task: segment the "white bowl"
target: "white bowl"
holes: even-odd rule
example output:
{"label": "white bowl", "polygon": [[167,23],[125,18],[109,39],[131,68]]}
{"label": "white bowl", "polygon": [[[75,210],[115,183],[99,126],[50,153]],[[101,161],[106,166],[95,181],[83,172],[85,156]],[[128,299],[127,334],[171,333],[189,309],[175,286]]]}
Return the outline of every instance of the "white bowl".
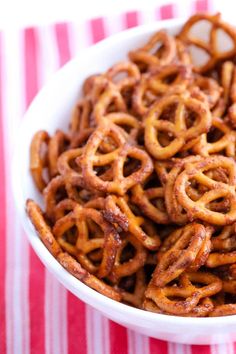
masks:
{"label": "white bowl", "polygon": [[[156,314],[137,309],[114,301],[89,288],[66,271],[48,251],[37,235],[25,212],[25,200],[30,197],[42,205],[42,198],[37,191],[30,176],[29,167],[29,148],[31,139],[34,133],[40,129],[44,129],[52,133],[58,128],[67,129],[72,108],[80,94],[81,86],[85,78],[93,73],[102,72],[118,61],[126,58],[128,51],[142,45],[152,33],[161,28],[165,28],[171,33],[176,33],[181,26],[183,20],[170,20],[140,27],[123,32],[109,38],[86,50],[66,65],[50,80],[33,101],[25,116],[16,146],[13,164],[13,187],[16,204],[19,211],[23,226],[30,242],[36,253],[44,264],[66,288],[83,301],[92,306],[114,321],[148,336],[165,340],[187,344],[210,344],[236,340],[236,316],[213,318],[188,318]],[[205,30],[203,25],[201,31]]]}

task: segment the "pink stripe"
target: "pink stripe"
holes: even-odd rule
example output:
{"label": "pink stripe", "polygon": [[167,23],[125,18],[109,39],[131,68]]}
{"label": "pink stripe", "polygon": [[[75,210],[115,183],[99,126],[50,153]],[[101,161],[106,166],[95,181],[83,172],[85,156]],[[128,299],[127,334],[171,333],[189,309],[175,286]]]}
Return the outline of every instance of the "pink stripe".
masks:
{"label": "pink stripe", "polygon": [[69,43],[68,28],[68,24],[64,23],[60,23],[62,24],[56,24],[55,26],[55,30],[57,43],[59,54],[59,65],[61,66],[65,64],[70,58],[71,57],[70,52]]}
{"label": "pink stripe", "polygon": [[133,11],[131,12],[127,12],[125,15],[125,26],[126,28],[130,28],[138,26],[139,19],[138,17],[138,13],[137,11]]}
{"label": "pink stripe", "polygon": [[170,19],[174,17],[174,5],[172,4],[169,4],[161,6],[159,10],[160,16],[161,20]]}
{"label": "pink stripe", "polygon": [[101,40],[105,38],[106,37],[105,30],[104,22],[104,18],[97,18],[90,20],[88,23],[90,27],[91,33],[91,40],[92,44],[96,43]]}
{"label": "pink stripe", "polygon": [[205,12],[209,10],[209,4],[208,0],[197,0],[195,3],[195,8],[196,12]]}
{"label": "pink stripe", "polygon": [[[0,167],[1,165],[0,174],[0,240],[1,244],[0,251],[0,304],[0,353],[6,353],[6,315],[5,290],[6,266],[6,205],[6,186],[5,173],[4,144],[4,140],[3,121],[2,96],[0,93]],[[0,56],[0,71],[1,93],[4,89],[4,84],[2,76],[2,56]],[[2,48],[2,38],[0,35],[0,48]]]}
{"label": "pink stripe", "polygon": [[149,343],[150,349],[150,353],[161,354],[167,354],[168,352],[168,346],[166,341],[158,340],[159,339],[150,338]]}
{"label": "pink stripe", "polygon": [[[31,248],[30,253],[29,291],[30,313],[30,342],[31,352],[43,354],[45,351],[45,342],[44,338],[45,334],[44,321],[44,305],[45,283],[45,271],[42,264]],[[25,79],[26,105],[28,106],[31,101],[36,94],[39,88],[38,85],[38,67],[37,48],[36,31],[32,28],[28,28],[24,34],[25,46],[24,50],[25,56]]]}
{"label": "pink stripe", "polygon": [[192,354],[200,354],[198,353],[205,354],[209,354],[211,353],[211,349],[209,345],[193,345],[192,344],[191,349]]}
{"label": "pink stripe", "polygon": [[85,308],[85,304],[81,301],[76,298],[72,293],[68,292],[68,306],[67,311],[68,315],[68,354],[87,354],[86,335],[86,323]]}
{"label": "pink stripe", "polygon": [[118,354],[122,353],[123,354],[127,354],[128,352],[128,346],[127,329],[124,327],[112,321],[109,321],[110,327],[110,352],[114,354]]}

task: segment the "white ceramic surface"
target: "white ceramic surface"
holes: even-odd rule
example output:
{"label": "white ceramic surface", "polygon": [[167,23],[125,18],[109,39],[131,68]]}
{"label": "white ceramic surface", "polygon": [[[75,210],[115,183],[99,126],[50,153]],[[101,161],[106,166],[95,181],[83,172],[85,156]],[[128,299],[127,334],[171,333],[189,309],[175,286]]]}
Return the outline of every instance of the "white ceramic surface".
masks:
{"label": "white ceramic surface", "polygon": [[[66,130],[72,109],[80,94],[81,86],[84,79],[91,74],[104,71],[113,64],[118,61],[126,58],[126,54],[130,49],[138,47],[154,32],[161,28],[166,28],[169,32],[174,33],[179,29],[183,20],[169,20],[163,22],[131,29],[109,38],[86,50],[62,68],[48,83],[36,97],[25,115],[24,119],[16,146],[13,164],[13,188],[16,204],[21,217],[22,223],[31,244],[38,256],[44,264],[64,286],[79,298],[92,306],[114,321],[146,335],[165,340],[188,344],[212,344],[236,339],[236,316],[213,318],[187,318],[154,314],[130,307],[107,298],[91,289],[69,274],[54,258],[39,239],[25,213],[25,200],[30,197],[42,205],[42,200],[33,183],[29,171],[29,147],[32,136],[38,129],[46,129],[51,134],[59,127]],[[204,26],[200,30],[204,32]]]}

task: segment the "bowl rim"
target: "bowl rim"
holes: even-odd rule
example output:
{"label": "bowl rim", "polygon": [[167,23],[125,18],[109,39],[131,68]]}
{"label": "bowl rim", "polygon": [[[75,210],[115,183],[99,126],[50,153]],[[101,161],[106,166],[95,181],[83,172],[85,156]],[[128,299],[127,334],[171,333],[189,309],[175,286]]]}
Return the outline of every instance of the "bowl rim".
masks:
{"label": "bowl rim", "polygon": [[173,19],[158,21],[122,31],[107,38],[94,45],[84,49],[71,60],[69,61],[50,78],[34,98],[24,115],[15,144],[12,165],[11,183],[15,205],[22,225],[25,232],[30,243],[37,255],[49,271],[53,273],[64,286],[78,297],[77,293],[79,292],[86,296],[93,298],[94,302],[79,299],[97,308],[96,304],[110,308],[113,312],[117,312],[125,314],[129,323],[136,323],[137,319],[142,323],[142,321],[149,321],[155,324],[166,323],[170,326],[173,325],[184,326],[188,325],[193,326],[200,326],[204,329],[221,326],[227,324],[236,324],[236,315],[229,316],[201,318],[176,316],[154,313],[133,307],[113,300],[99,293],[86,285],[73,276],[59,264],[59,263],[49,251],[37,235],[36,232],[26,214],[25,209],[25,198],[21,186],[21,178],[17,178],[20,167],[20,149],[22,136],[29,123],[34,109],[47,93],[55,80],[60,80],[61,75],[64,75],[70,66],[81,57],[87,57],[98,51],[107,49],[112,41],[119,41],[155,31],[162,28],[167,29],[183,24],[184,18]]}

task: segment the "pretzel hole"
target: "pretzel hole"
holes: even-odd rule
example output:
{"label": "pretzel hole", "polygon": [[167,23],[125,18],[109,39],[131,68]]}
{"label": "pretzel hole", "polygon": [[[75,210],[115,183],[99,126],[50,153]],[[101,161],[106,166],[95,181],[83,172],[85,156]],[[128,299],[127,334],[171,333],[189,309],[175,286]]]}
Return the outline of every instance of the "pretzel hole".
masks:
{"label": "pretzel hole", "polygon": [[185,110],[185,118],[186,128],[188,129],[192,127],[197,125],[199,121],[200,117],[198,116],[200,115],[190,109],[186,107]]}
{"label": "pretzel hole", "polygon": [[[221,54],[227,53],[227,52],[232,50],[235,46],[233,39],[223,30],[219,28],[216,31],[216,43],[217,51]],[[223,46],[222,44],[223,42]]]}
{"label": "pretzel hole", "polygon": [[192,38],[197,38],[197,39],[202,41],[206,44],[208,44],[210,41],[210,33],[212,29],[212,25],[209,21],[205,20],[199,20],[199,21],[192,25],[192,26],[189,32],[189,37]]}
{"label": "pretzel hole", "polygon": [[72,245],[75,246],[76,244],[77,239],[78,235],[78,231],[76,226],[75,225],[73,226],[63,234],[63,240]]}
{"label": "pretzel hole", "polygon": [[134,275],[127,276],[122,278],[121,279],[118,284],[118,287],[124,290],[125,291],[133,293],[135,289],[136,278],[136,274],[132,274]]}
{"label": "pretzel hole", "polygon": [[103,252],[102,249],[97,249],[92,251],[87,254],[88,258],[93,262],[95,266],[99,266],[99,265],[101,262],[103,256]]}
{"label": "pretzel hole", "polygon": [[112,82],[115,84],[117,84],[123,80],[130,76],[126,70],[123,70],[116,73],[116,74],[112,76]]}
{"label": "pretzel hole", "polygon": [[211,127],[209,132],[207,134],[207,140],[209,143],[213,143],[217,141],[223,137],[224,135],[224,134],[221,130],[216,127],[212,126],[214,127]]}
{"label": "pretzel hole", "polygon": [[167,107],[166,106],[163,110],[159,118],[159,120],[166,120],[172,122],[176,121],[175,120],[175,114],[178,104],[179,103],[171,103],[173,104],[169,104]]}
{"label": "pretzel hole", "polygon": [[161,57],[163,52],[165,49],[165,45],[162,41],[158,41],[152,46],[153,47],[149,49],[149,54],[154,55],[159,58]]}
{"label": "pretzel hole", "polygon": [[121,254],[120,259],[120,264],[126,263],[127,262],[135,257],[136,251],[135,247],[130,243],[128,243],[124,248]]}
{"label": "pretzel hole", "polygon": [[190,53],[193,61],[194,66],[197,67],[201,67],[205,65],[209,61],[210,57],[210,55],[203,49],[194,45],[190,45],[189,48]]}
{"label": "pretzel hole", "polygon": [[126,177],[130,176],[132,174],[140,169],[141,165],[140,159],[139,161],[138,159],[128,156],[127,156],[125,160],[125,162],[123,166],[123,176]]}
{"label": "pretzel hole", "polygon": [[178,77],[179,76],[179,72],[174,72],[176,73],[172,73],[168,75],[166,75],[166,76],[162,78],[162,82],[168,85],[170,85],[174,83]]}
{"label": "pretzel hole", "polygon": [[161,146],[164,147],[168,146],[174,139],[175,138],[172,133],[168,132],[169,131],[165,132],[159,131],[158,134],[158,140]]}
{"label": "pretzel hole", "polygon": [[224,198],[219,198],[206,205],[206,209],[207,208],[212,211],[219,212],[222,214],[227,214],[229,212],[230,208],[230,204],[228,199]]}
{"label": "pretzel hole", "polygon": [[56,203],[57,204],[64,199],[66,199],[68,196],[67,192],[64,186],[60,186],[59,189],[58,187],[55,193],[55,196],[54,196]]}
{"label": "pretzel hole", "polygon": [[145,190],[150,189],[148,188],[152,188],[161,187],[162,185],[156,173],[153,173],[147,180],[144,185],[143,188]]}

